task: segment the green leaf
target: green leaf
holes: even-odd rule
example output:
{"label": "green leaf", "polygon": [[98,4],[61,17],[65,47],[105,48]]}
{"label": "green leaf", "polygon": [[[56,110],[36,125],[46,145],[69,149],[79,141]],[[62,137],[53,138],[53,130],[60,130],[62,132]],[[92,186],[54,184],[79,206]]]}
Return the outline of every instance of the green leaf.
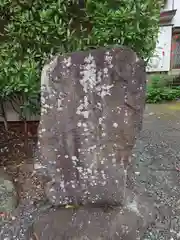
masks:
{"label": "green leaf", "polygon": [[[88,0],[83,4],[76,0],[71,1],[67,0],[34,0],[32,6],[26,1],[25,7],[18,3],[20,1],[0,0],[1,19],[5,19],[4,24],[0,31],[1,38],[0,51],[0,97],[12,99],[16,96],[23,99],[21,107],[23,114],[33,112],[39,108],[38,102],[40,90],[40,76],[43,65],[51,54],[61,54],[72,51],[93,49],[102,46],[123,44],[135,50],[142,58],[147,59],[151,56],[155,47],[158,34],[160,9],[162,1],[158,0],[119,0],[113,1],[105,0],[101,1],[93,0]],[[150,100],[155,101],[159,101],[157,95],[158,93],[151,89],[148,95]],[[168,94],[160,92],[159,92],[162,99]],[[33,108],[35,104],[38,108]],[[172,91],[170,97],[174,94]]]}

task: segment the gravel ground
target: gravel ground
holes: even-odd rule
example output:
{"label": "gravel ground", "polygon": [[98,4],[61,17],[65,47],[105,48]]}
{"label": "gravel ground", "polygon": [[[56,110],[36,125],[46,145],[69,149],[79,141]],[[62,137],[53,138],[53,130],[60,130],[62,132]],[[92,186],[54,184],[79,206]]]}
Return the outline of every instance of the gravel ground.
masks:
{"label": "gravel ground", "polygon": [[162,240],[160,239],[171,240],[180,239],[180,193],[179,189],[180,175],[180,122],[180,103],[175,104],[151,105],[147,105],[144,120],[144,125],[143,130],[134,150],[134,160],[136,161],[137,169],[137,183],[144,187],[149,196],[154,198],[155,203],[158,207],[160,216],[158,226],[150,228],[144,236],[144,239]]}

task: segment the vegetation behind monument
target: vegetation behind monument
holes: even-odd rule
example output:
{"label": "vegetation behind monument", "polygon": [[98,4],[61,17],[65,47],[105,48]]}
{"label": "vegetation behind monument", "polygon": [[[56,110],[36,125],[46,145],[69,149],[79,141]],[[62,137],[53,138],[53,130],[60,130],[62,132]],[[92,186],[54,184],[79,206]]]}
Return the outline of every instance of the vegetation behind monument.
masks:
{"label": "vegetation behind monument", "polygon": [[9,100],[20,116],[25,122],[28,115],[37,114],[39,108],[40,74],[43,64],[50,57],[55,54],[61,54],[74,51],[97,48],[101,46],[114,45],[125,45],[135,50],[142,58],[147,59],[150,57],[155,47],[158,30],[160,9],[163,1],[159,0],[98,0],[70,0],[40,0],[19,0],[15,1],[7,0],[2,0],[0,4],[0,42],[0,70],[0,110],[3,117],[5,125],[7,125],[4,103]]}

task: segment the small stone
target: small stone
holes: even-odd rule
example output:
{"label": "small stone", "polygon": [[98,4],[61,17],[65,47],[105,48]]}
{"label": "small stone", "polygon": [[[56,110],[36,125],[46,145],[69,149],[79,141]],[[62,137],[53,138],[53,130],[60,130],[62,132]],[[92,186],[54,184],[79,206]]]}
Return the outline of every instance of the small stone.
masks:
{"label": "small stone", "polygon": [[4,221],[6,217],[7,216],[16,208],[17,204],[17,193],[14,185],[10,177],[1,169],[0,170],[0,212],[3,213],[0,217],[0,223]]}

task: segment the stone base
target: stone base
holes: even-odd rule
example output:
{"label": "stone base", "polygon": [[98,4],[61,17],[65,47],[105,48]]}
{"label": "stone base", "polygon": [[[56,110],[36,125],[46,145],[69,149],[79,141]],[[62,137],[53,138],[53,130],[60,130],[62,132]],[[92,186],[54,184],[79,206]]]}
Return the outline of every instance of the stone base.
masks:
{"label": "stone base", "polygon": [[83,208],[76,211],[72,210],[57,210],[46,215],[42,217],[39,221],[35,223],[33,229],[34,233],[38,238],[40,240],[66,240],[70,239],[75,240],[81,240],[85,239],[96,240],[104,240],[108,239],[117,240],[121,239],[126,240],[131,240],[140,239],[144,232],[147,226],[144,221],[143,217],[127,209],[123,210],[122,208],[106,209],[106,211],[100,208]]}
{"label": "stone base", "polygon": [[19,204],[18,210],[13,221],[4,226],[4,227],[0,233],[0,240],[7,238],[10,240],[16,239],[23,240],[29,240],[36,235],[35,239],[42,240],[64,240],[68,239],[77,240],[86,239],[95,240],[99,239],[100,240],[110,239],[114,240],[118,239],[129,240],[134,240],[139,239],[150,224],[154,223],[156,211],[149,199],[141,195],[134,195],[134,197],[127,194],[123,207],[119,206],[115,207],[109,206],[100,206],[93,204],[89,204],[75,208],[67,209],[63,207],[53,208],[49,205],[42,204],[38,206],[33,205],[31,206],[27,203],[21,206]]}
{"label": "stone base", "polygon": [[114,240],[118,239],[129,240],[134,240],[139,239],[143,235],[149,224],[154,222],[156,212],[153,206],[153,202],[150,202],[149,199],[141,195],[132,197],[132,195],[128,195],[128,191],[127,193],[126,199],[123,207],[99,207],[93,204],[78,208],[70,209],[62,209],[64,208],[55,209],[39,218],[40,219],[34,223],[33,230],[36,236],[37,235],[39,240],[64,240],[68,239],[77,240],[85,239],[96,240],[101,240],[110,239]]}

